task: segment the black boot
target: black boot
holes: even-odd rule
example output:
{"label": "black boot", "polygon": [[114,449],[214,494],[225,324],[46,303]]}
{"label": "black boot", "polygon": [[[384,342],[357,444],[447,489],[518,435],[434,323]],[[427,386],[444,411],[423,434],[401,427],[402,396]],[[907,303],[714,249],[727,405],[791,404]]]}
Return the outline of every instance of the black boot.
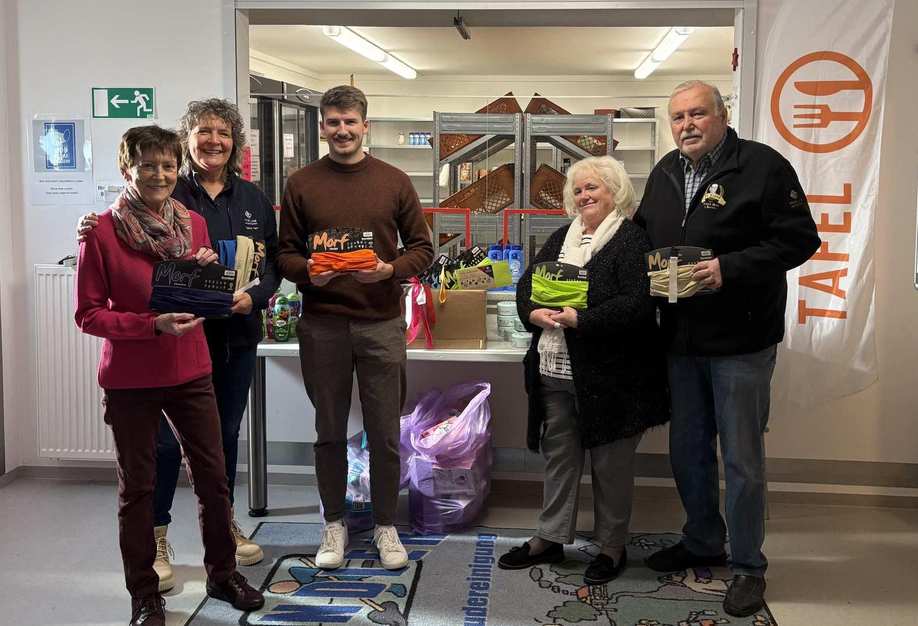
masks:
{"label": "black boot", "polygon": [[731,585],[726,594],[723,604],[723,608],[728,614],[738,617],[744,617],[752,615],[764,607],[764,594],[766,583],[763,577],[748,575],[734,575]]}

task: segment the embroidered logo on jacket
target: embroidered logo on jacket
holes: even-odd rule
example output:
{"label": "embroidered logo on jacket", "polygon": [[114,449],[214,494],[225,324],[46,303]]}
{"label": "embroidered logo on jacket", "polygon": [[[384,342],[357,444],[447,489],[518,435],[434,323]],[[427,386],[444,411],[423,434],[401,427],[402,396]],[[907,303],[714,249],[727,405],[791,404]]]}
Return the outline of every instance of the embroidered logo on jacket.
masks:
{"label": "embroidered logo on jacket", "polygon": [[726,203],[723,186],[714,182],[707,189],[702,197],[701,204],[704,208],[711,209],[715,209],[723,207]]}

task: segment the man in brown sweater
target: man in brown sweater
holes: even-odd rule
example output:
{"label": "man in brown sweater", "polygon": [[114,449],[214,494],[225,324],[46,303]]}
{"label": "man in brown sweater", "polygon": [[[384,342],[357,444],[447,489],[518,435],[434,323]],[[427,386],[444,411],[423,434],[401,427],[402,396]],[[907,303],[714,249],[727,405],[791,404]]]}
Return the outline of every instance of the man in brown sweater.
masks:
{"label": "man in brown sweater", "polygon": [[[408,558],[394,526],[398,495],[400,466],[399,450],[400,414],[405,394],[405,327],[400,308],[400,282],[426,269],[432,261],[433,250],[416,191],[405,173],[363,152],[362,143],[368,129],[366,96],[354,87],[340,86],[327,90],[321,101],[321,131],[329,146],[329,155],[297,171],[288,180],[282,204],[277,262],[282,276],[296,283],[303,294],[303,314],[297,327],[302,373],[307,393],[315,408],[317,437],[314,447],[317,480],[326,524],[316,561],[319,568],[334,569],[343,565],[348,533],[344,521],[347,472],[346,441],[353,377],[355,369],[370,453],[371,496],[376,527],[374,537],[384,568],[397,569],[407,566]],[[354,228],[373,233],[374,250],[378,259],[375,269],[346,272],[329,271],[310,274],[309,234],[329,228]],[[399,234],[405,251],[400,257],[396,248]]]}

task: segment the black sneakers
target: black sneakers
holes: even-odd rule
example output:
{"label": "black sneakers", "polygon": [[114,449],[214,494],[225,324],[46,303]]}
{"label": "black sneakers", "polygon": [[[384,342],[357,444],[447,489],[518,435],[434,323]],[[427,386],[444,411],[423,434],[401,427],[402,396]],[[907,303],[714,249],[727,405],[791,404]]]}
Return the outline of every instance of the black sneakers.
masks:
{"label": "black sneakers", "polygon": [[502,569],[514,570],[519,569],[525,569],[537,564],[546,563],[557,563],[564,560],[563,546],[561,544],[552,542],[550,547],[539,553],[534,555],[530,554],[531,545],[527,542],[521,546],[513,547],[498,559],[498,566]]}
{"label": "black sneakers", "polygon": [[659,572],[671,572],[684,570],[693,567],[709,567],[724,566],[726,562],[726,553],[715,556],[700,556],[689,551],[681,541],[678,543],[653,554],[644,561],[649,568]]}
{"label": "black sneakers", "polygon": [[764,607],[764,593],[766,585],[764,578],[751,575],[734,575],[731,585],[726,594],[723,604],[724,611],[735,617],[744,617],[752,615]]}
{"label": "black sneakers", "polygon": [[619,576],[625,568],[627,564],[627,551],[624,549],[617,563],[612,558],[605,554],[599,553],[595,559],[588,566],[584,574],[584,582],[588,585],[599,585],[607,583]]}

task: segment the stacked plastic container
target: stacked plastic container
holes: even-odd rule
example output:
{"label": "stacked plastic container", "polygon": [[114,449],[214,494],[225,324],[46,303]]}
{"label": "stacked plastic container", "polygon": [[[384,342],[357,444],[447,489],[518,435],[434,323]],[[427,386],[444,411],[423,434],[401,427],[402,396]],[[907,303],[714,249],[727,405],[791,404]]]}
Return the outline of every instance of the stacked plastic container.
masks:
{"label": "stacked plastic container", "polygon": [[511,342],[514,347],[527,348],[531,340],[531,333],[526,332],[525,326],[518,316],[515,301],[502,301],[497,303],[498,313],[497,319],[498,331],[502,340]]}

